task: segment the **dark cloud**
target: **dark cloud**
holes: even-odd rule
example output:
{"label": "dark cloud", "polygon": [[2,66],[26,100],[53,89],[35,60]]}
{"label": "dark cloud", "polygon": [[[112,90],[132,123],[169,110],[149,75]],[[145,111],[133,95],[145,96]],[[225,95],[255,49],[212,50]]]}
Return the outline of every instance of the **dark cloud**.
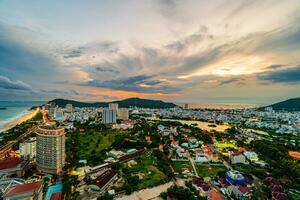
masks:
{"label": "dark cloud", "polygon": [[149,76],[139,75],[140,76],[135,76],[127,78],[124,78],[112,80],[103,81],[99,80],[94,80],[90,81],[86,84],[85,85],[96,87],[107,88],[115,90],[122,90],[129,91],[142,92],[153,93],[160,92],[164,93],[169,92],[176,92],[180,90],[177,88],[164,85],[160,84],[163,82],[156,80],[152,80],[153,76]]}
{"label": "dark cloud", "polygon": [[259,80],[270,81],[274,83],[285,83],[289,84],[300,83],[300,65],[297,66],[292,68],[281,69],[276,71],[269,71],[258,74],[257,76]]}
{"label": "dark cloud", "polygon": [[23,90],[31,90],[31,86],[30,86],[27,84],[23,82],[18,80],[14,81],[13,81],[6,77],[0,75],[0,88],[8,89]]}
{"label": "dark cloud", "polygon": [[224,85],[228,84],[235,83],[241,84],[244,79],[240,77],[234,77],[236,78],[225,79],[227,80],[220,81],[219,85]]}
{"label": "dark cloud", "polygon": [[73,58],[80,57],[82,53],[82,51],[78,49],[79,50],[73,50],[69,52],[65,52],[67,53],[64,55],[64,58]]}
{"label": "dark cloud", "polygon": [[[28,82],[33,86],[34,84],[41,85],[46,83],[45,78],[46,76],[48,81],[62,76],[65,77],[64,70],[56,61],[47,54],[39,49],[34,47],[33,44],[25,44],[26,38],[16,37],[15,35],[21,31],[15,27],[10,27],[4,26],[0,24],[0,74],[4,76],[11,77]],[[27,35],[28,33],[21,30],[23,35]]]}
{"label": "dark cloud", "polygon": [[52,83],[59,84],[63,84],[63,85],[71,83],[67,80],[62,80],[60,81],[56,81]]}
{"label": "dark cloud", "polygon": [[120,72],[116,70],[108,68],[102,67],[99,66],[99,67],[94,68],[96,69],[96,71],[107,73],[106,72],[117,74],[121,73]]}
{"label": "dark cloud", "polygon": [[93,54],[91,55],[95,55],[102,52],[106,53],[110,53],[113,54],[119,52],[119,50],[118,43],[110,41],[103,41],[101,42],[90,43],[83,45],[81,45],[77,47],[69,48],[63,52],[64,56],[62,57],[67,58],[75,58],[80,57],[86,54],[88,55]]}
{"label": "dark cloud", "polygon": [[206,39],[213,39],[214,36],[208,34],[208,27],[206,26],[201,26],[199,30],[199,31],[196,32],[180,40],[178,40],[166,45],[165,48],[172,50],[174,50],[178,53],[180,53],[184,52],[189,48],[192,46],[196,46],[200,44],[200,42],[204,41]]}
{"label": "dark cloud", "polygon": [[278,64],[273,64],[264,68],[267,69],[271,69],[272,70],[284,67],[286,65]]}
{"label": "dark cloud", "polygon": [[178,13],[178,8],[179,0],[157,0],[158,4],[158,8],[161,15],[167,18],[173,17],[177,15]]}
{"label": "dark cloud", "polygon": [[41,89],[40,92],[43,93],[63,95],[79,95],[79,93],[74,90],[68,90],[52,89]]}

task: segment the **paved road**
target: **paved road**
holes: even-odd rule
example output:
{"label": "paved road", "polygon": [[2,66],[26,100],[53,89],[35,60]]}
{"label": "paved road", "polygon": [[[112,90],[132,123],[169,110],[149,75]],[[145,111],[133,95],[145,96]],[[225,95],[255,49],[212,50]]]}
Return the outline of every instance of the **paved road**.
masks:
{"label": "paved road", "polygon": [[0,153],[1,156],[5,155],[3,156],[7,155],[6,154],[14,145],[28,136],[33,132],[35,132],[37,127],[35,126],[32,127],[27,131],[14,140],[10,141],[10,143],[1,148]]}
{"label": "paved road", "polygon": [[187,152],[187,155],[190,162],[193,168],[194,172],[197,178],[198,177],[199,177],[198,173],[196,169],[194,161],[191,157],[189,152]]}

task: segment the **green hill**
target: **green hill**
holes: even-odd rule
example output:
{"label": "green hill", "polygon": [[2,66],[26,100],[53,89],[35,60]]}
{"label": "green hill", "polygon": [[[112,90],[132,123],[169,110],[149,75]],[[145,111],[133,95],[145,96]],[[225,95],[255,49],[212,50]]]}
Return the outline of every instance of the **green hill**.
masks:
{"label": "green hill", "polygon": [[[272,110],[279,111],[300,111],[300,98],[293,98],[291,99],[290,99],[277,103],[267,106],[266,107],[271,107],[274,109]],[[265,108],[265,107],[261,107],[264,108]]]}
{"label": "green hill", "polygon": [[173,103],[164,102],[160,100],[155,100],[136,98],[128,98],[130,99],[119,100],[121,101],[105,102],[92,102],[94,103],[88,102],[81,102],[72,100],[62,99],[55,99],[48,102],[49,103],[53,102],[60,107],[65,107],[67,103],[68,104],[72,104],[74,108],[75,107],[108,107],[109,102],[110,103],[118,103],[120,108],[121,107],[125,107],[127,108],[131,107],[148,108],[172,108],[177,106]]}

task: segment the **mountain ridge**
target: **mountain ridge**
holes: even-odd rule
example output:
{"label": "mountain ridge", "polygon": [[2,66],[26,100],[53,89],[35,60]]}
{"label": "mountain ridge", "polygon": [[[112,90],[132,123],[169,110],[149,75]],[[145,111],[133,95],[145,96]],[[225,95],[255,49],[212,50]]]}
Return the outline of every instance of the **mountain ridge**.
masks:
{"label": "mountain ridge", "polygon": [[67,103],[68,104],[72,104],[75,107],[108,107],[109,103],[118,103],[119,107],[123,107],[127,108],[131,107],[150,108],[172,108],[177,106],[176,104],[159,100],[144,99],[135,97],[133,98],[129,98],[122,100],[113,101],[109,102],[83,102],[74,100],[64,99],[54,99],[48,102],[48,103],[52,103],[53,102],[60,107],[65,107]]}
{"label": "mountain ridge", "polygon": [[292,98],[279,102],[272,104],[268,106],[262,107],[259,109],[263,109],[267,107],[271,107],[273,110],[278,111],[300,111],[300,97],[296,98]]}

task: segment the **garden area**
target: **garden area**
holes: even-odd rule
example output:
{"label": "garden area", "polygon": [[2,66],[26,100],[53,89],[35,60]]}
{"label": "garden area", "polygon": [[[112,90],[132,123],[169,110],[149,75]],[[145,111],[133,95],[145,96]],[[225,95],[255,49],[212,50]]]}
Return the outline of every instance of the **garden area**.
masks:
{"label": "garden area", "polygon": [[75,165],[77,164],[79,160],[87,160],[88,162],[89,163],[94,164],[98,164],[105,159],[105,152],[102,150],[107,150],[113,143],[117,134],[119,134],[114,130],[107,130],[105,131],[99,132],[95,132],[83,134],[78,134],[68,135],[66,141],[67,158],[68,162],[73,163],[70,165]]}
{"label": "garden area", "polygon": [[169,179],[160,169],[159,164],[156,159],[152,152],[148,152],[138,158],[134,161],[127,163],[122,164],[122,171],[126,184],[125,188],[128,193],[131,193],[132,191],[139,190],[147,188],[150,188],[154,186],[162,184],[168,181]]}
{"label": "garden area", "polygon": [[201,164],[197,164],[195,165],[199,176],[204,177],[211,177],[221,175],[221,174],[224,175],[227,170],[225,166],[223,165],[217,165]]}
{"label": "garden area", "polygon": [[193,170],[191,166],[189,161],[174,161],[173,160],[172,165],[176,172],[181,173],[186,169],[187,169],[191,172],[193,172]]}

